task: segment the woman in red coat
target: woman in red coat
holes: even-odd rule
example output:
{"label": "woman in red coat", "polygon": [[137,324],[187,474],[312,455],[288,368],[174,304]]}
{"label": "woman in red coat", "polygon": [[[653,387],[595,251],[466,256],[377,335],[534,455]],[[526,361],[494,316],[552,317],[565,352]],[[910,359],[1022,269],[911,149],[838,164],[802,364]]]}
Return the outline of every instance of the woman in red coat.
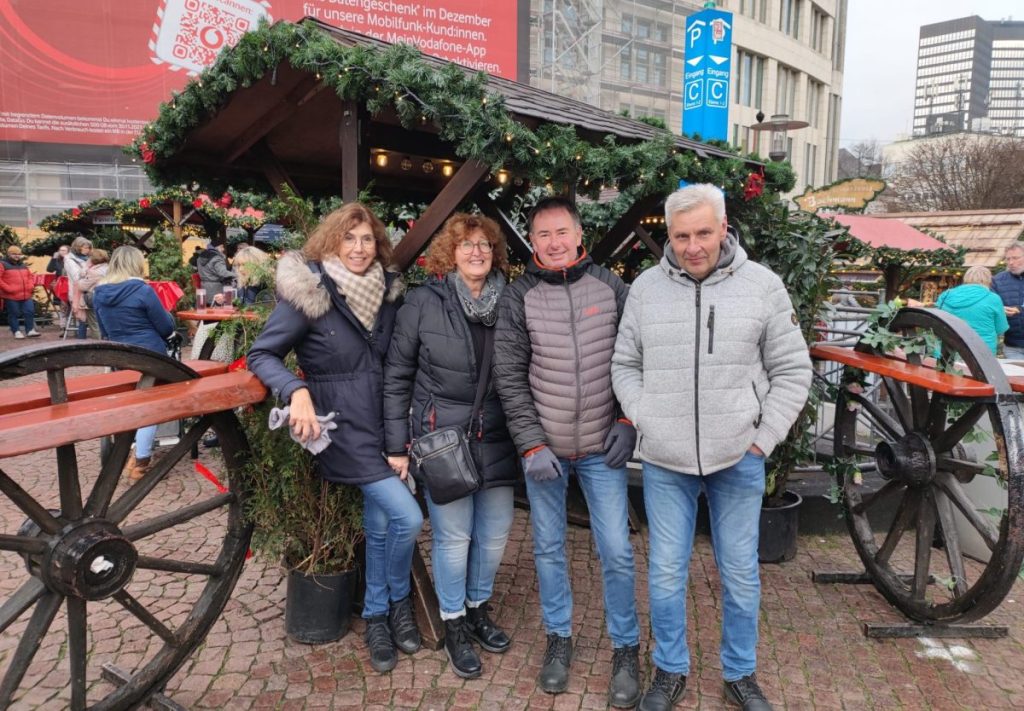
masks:
{"label": "woman in red coat", "polygon": [[[41,334],[35,329],[33,292],[35,287],[34,278],[24,261],[24,257],[21,248],[13,244],[7,250],[7,257],[0,262],[0,297],[5,301],[8,323],[15,338],[37,337]],[[19,329],[19,322],[23,317],[25,324],[24,332]]]}

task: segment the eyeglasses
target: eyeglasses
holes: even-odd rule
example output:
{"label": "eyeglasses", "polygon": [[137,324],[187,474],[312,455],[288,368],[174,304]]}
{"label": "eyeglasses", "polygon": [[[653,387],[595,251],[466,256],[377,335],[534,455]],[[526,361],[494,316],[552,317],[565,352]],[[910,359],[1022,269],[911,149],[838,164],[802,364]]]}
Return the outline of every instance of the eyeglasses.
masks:
{"label": "eyeglasses", "polygon": [[464,240],[458,244],[458,248],[461,253],[467,255],[472,254],[474,248],[479,248],[481,254],[490,254],[493,250],[493,245],[488,241],[473,242],[469,240]]}

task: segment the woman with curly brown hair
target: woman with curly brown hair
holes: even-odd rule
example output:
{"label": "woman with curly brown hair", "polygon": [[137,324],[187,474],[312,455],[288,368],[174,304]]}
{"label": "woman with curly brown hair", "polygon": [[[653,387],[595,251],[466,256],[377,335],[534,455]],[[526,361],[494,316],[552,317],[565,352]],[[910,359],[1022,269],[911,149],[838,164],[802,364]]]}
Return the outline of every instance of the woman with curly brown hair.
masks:
{"label": "woman with curly brown hair", "polygon": [[[441,505],[432,499],[429,480],[425,485],[433,539],[432,565],[435,585],[446,630],[445,648],[454,672],[465,679],[481,676],[481,661],[470,642],[471,638],[491,653],[503,653],[511,646],[509,636],[490,619],[488,603],[513,520],[513,485],[518,475],[518,456],[506,427],[504,413],[490,377],[488,350],[493,352],[493,331],[508,266],[505,241],[496,223],[486,217],[461,213],[453,215],[434,239],[426,259],[426,270],[434,276],[410,294],[399,311],[385,366],[384,396],[385,438],[389,461],[397,473],[406,474],[411,463],[406,448],[418,437],[442,427],[455,426],[470,430],[470,449],[482,482],[475,492]],[[484,396],[479,411],[472,412],[481,378]]]}

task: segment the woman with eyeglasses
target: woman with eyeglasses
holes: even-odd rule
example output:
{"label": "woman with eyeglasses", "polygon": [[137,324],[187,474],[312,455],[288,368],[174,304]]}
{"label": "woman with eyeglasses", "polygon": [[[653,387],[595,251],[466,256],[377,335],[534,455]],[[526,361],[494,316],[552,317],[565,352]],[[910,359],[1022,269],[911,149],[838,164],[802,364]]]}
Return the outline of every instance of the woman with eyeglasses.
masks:
{"label": "woman with eyeglasses", "polygon": [[[434,276],[410,294],[399,311],[385,366],[384,396],[385,438],[390,465],[403,476],[411,468],[407,449],[418,436],[445,426],[470,427],[470,448],[482,482],[478,491],[445,504],[434,503],[427,483],[425,487],[433,540],[432,563],[434,582],[445,627],[445,648],[454,672],[465,679],[482,675],[481,661],[470,641],[474,640],[487,652],[502,653],[510,649],[510,637],[490,618],[488,606],[513,519],[513,485],[518,475],[518,459],[490,373],[481,371],[486,349],[493,349],[493,331],[508,266],[505,241],[495,221],[482,216],[457,213],[445,223],[426,256],[425,269]],[[486,386],[479,413],[471,413],[481,378]]]}
{"label": "woman with eyeglasses", "polygon": [[[392,244],[380,219],[360,203],[350,203],[326,216],[312,233],[300,252],[287,252],[279,259],[276,272],[277,304],[247,357],[248,367],[289,410],[289,425],[295,437],[307,442],[320,438],[319,416],[336,413],[329,446],[315,456],[319,471],[327,481],[359,487],[363,495],[363,521],[366,543],[366,585],[363,612],[371,666],[381,674],[397,666],[396,647],[411,655],[422,645],[410,598],[410,574],[415,544],[423,522],[421,509],[405,484],[406,474],[394,471],[384,454],[382,402],[383,367],[403,286],[398,274],[388,270],[393,258]],[[283,360],[294,350],[302,377],[287,367]]]}

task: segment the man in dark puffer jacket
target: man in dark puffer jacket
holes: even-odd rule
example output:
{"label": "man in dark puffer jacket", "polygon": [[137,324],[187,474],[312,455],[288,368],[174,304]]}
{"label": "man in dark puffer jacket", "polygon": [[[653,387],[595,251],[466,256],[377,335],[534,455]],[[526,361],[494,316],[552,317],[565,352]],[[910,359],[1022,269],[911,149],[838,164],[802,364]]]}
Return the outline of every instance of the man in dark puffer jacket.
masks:
{"label": "man in dark puffer jacket", "polygon": [[495,337],[494,376],[515,445],[522,457],[529,499],[543,620],[547,631],[547,649],[537,683],[547,694],[566,691],[572,654],[572,598],[566,558],[566,498],[568,475],[577,474],[586,499],[602,568],[607,623],[614,650],[609,702],[616,707],[632,707],[640,697],[638,677],[638,627],[635,603],[633,551],[628,536],[626,463],[633,452],[636,435],[631,422],[622,418],[611,388],[610,363],[627,289],[616,275],[592,262],[582,245],[581,221],[573,204],[562,197],[539,201],[528,220],[534,255],[523,276],[505,290],[500,305]]}

